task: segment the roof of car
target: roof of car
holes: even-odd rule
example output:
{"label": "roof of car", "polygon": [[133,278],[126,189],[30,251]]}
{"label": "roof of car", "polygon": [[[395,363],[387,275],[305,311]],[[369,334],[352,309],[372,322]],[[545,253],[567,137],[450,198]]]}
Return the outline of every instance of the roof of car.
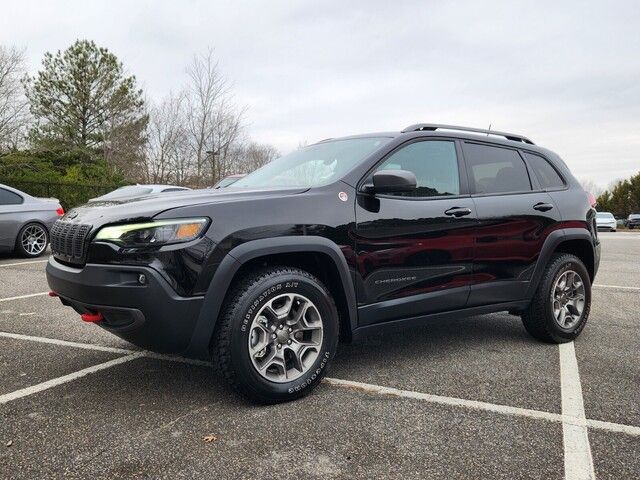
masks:
{"label": "roof of car", "polygon": [[395,138],[401,136],[413,137],[420,136],[453,137],[468,140],[485,141],[506,146],[524,149],[534,151],[559,158],[555,153],[545,148],[535,144],[531,139],[522,135],[489,129],[442,124],[428,123],[418,123],[405,128],[401,131],[389,132],[377,132],[345,136],[341,137],[322,139],[319,143],[356,138],[379,137],[384,137]]}

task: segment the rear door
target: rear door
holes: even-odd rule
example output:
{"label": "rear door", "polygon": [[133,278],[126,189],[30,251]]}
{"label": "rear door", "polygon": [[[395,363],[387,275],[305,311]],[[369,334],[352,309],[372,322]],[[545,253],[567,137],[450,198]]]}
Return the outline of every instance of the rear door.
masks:
{"label": "rear door", "polygon": [[412,171],[417,177],[417,189],[411,193],[376,195],[360,193],[357,198],[355,235],[357,270],[357,288],[360,324],[364,325],[465,307],[471,282],[474,230],[476,223],[475,205],[468,193],[458,146],[454,140],[419,140],[400,146],[380,162],[365,181],[369,181],[375,171],[386,169],[398,169]]}
{"label": "rear door", "polygon": [[517,149],[473,141],[463,141],[462,146],[470,188],[477,212],[479,222],[476,234],[473,273],[474,281],[472,285],[468,303],[468,307],[519,300],[524,298],[543,244],[550,232],[560,227],[560,213],[551,196],[540,188],[538,181],[529,171],[523,158]]}

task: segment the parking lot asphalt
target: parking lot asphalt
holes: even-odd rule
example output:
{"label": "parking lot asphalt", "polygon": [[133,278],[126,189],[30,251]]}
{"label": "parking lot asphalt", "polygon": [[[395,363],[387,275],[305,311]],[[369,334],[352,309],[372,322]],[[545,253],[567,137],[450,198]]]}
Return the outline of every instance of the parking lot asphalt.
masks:
{"label": "parking lot asphalt", "polygon": [[229,390],[212,367],[171,357],[152,357],[93,325],[83,324],[74,312],[48,296],[43,262],[0,257],[0,478],[299,478],[578,478],[586,472],[600,479],[640,478],[640,249],[640,233],[602,233],[603,257],[593,293],[593,305],[588,325],[577,341],[568,348],[538,343],[527,335],[517,317],[499,314],[433,323],[421,328],[370,337],[356,344],[341,345],[326,383],[301,401],[275,406],[253,406]]}

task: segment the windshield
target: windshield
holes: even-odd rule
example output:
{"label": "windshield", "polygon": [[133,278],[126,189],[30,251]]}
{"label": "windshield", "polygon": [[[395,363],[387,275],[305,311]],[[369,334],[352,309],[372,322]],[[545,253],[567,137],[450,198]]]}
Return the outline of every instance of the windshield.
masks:
{"label": "windshield", "polygon": [[111,200],[128,197],[133,197],[146,195],[152,192],[153,190],[152,188],[137,186],[124,186],[126,187],[121,187],[103,196],[99,197],[99,200]]}
{"label": "windshield", "polygon": [[367,156],[390,140],[386,137],[365,137],[323,142],[302,148],[275,160],[234,183],[227,188],[284,187],[313,187],[329,184],[339,179]]}
{"label": "windshield", "polygon": [[613,214],[605,212],[599,212],[596,214],[597,218],[605,218],[609,219],[614,218],[613,215]]}

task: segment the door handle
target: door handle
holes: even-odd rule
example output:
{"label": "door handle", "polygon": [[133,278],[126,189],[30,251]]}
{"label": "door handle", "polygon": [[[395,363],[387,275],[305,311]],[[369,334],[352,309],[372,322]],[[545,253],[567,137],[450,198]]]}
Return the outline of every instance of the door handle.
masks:
{"label": "door handle", "polygon": [[544,212],[551,210],[553,207],[553,205],[549,203],[539,202],[533,206],[533,209]]}
{"label": "door handle", "polygon": [[471,209],[464,207],[452,207],[444,212],[445,214],[449,216],[460,217],[472,214]]}

